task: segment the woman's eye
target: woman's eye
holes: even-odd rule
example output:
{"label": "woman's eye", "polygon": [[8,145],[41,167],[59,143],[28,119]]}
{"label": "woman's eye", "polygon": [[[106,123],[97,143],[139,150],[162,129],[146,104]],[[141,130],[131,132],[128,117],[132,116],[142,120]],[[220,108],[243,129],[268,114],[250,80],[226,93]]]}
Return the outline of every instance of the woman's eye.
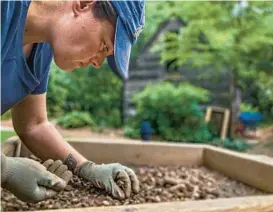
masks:
{"label": "woman's eye", "polygon": [[105,45],[103,49],[105,52],[108,52],[108,47]]}

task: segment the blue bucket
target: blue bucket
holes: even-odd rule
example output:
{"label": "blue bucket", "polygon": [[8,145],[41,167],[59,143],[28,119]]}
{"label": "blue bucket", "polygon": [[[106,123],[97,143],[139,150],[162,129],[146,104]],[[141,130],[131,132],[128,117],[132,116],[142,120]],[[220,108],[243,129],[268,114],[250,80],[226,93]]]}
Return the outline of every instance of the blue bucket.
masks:
{"label": "blue bucket", "polygon": [[259,112],[243,112],[239,114],[241,115],[240,116],[239,118],[241,123],[242,123],[247,127],[254,127],[256,126],[263,121],[263,115]]}

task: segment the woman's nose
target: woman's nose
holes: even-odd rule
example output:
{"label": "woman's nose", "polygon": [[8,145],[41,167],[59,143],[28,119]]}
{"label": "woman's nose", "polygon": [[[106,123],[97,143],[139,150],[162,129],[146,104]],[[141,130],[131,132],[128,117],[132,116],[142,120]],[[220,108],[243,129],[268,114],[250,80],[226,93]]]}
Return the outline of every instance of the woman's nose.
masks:
{"label": "woman's nose", "polygon": [[97,57],[93,59],[91,63],[92,63],[92,64],[95,68],[99,68],[102,64],[104,60],[105,57],[100,57],[102,58]]}

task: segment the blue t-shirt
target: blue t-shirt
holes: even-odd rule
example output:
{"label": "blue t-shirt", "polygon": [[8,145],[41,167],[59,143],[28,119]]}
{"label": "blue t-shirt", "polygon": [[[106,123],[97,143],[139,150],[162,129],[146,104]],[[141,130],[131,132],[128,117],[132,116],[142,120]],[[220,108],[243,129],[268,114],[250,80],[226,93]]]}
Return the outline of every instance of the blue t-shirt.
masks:
{"label": "blue t-shirt", "polygon": [[12,106],[21,101],[25,97],[30,94],[41,94],[46,92],[47,88],[50,66],[53,56],[53,52],[49,43],[38,43],[33,45],[33,48],[28,58],[25,57],[23,49],[24,28],[30,1],[1,1],[1,115],[11,108]]}

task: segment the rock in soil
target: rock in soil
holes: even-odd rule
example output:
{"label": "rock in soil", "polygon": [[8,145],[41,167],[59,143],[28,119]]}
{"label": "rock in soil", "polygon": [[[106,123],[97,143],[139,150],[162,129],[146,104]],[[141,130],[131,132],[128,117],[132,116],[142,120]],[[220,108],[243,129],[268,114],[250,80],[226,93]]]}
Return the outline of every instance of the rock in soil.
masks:
{"label": "rock in soil", "polygon": [[207,199],[214,199],[224,197],[231,197],[257,195],[261,195],[265,193],[236,181],[230,179],[216,172],[201,166],[160,166],[156,167],[151,166],[133,167],[140,181],[140,191],[138,194],[132,195],[129,199],[118,201],[102,190],[95,188],[88,182],[75,176],[74,175],[66,189],[53,198],[34,204],[25,203],[19,200],[9,192],[3,189],[1,195],[2,206],[5,211],[32,210],[54,209],[67,208],[108,206],[133,204],[152,203],[171,201],[181,201]]}

